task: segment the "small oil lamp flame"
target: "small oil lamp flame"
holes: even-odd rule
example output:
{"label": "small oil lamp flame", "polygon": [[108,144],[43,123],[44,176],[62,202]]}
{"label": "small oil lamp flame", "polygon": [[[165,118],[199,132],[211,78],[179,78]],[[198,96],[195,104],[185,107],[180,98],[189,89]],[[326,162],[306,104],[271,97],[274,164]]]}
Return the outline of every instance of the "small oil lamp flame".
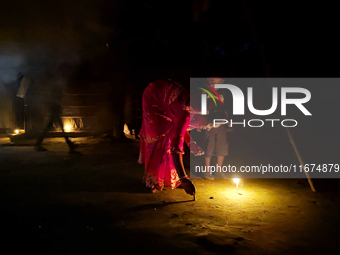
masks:
{"label": "small oil lamp flame", "polygon": [[236,184],[236,193],[238,193],[238,188],[240,180],[239,178],[234,178],[233,180]]}

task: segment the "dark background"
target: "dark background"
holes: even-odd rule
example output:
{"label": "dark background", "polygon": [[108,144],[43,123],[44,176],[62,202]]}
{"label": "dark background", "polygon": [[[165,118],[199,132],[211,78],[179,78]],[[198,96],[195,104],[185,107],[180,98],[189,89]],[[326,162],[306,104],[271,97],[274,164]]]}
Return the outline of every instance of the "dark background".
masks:
{"label": "dark background", "polygon": [[[2,1],[1,6],[2,14],[0,18],[2,69],[15,69],[24,73],[31,73],[57,66],[65,74],[72,75],[72,79],[115,79],[110,75],[117,69],[131,77],[131,82],[138,87],[145,87],[147,83],[157,78],[169,77],[187,85],[190,77],[217,75],[221,76],[244,77],[337,77],[336,63],[339,50],[336,43],[337,22],[334,6],[323,4],[308,4],[286,1],[282,3],[252,3],[244,1],[215,1],[209,0],[162,3],[150,1],[90,1]],[[12,58],[4,62],[5,57]],[[4,81],[10,77],[2,77]]]}
{"label": "dark background", "polygon": [[[0,19],[0,94],[4,89],[4,85],[17,79],[20,73],[37,79],[48,72],[54,72],[67,78],[70,89],[74,91],[84,89],[92,83],[100,81],[107,82],[116,108],[123,103],[119,99],[122,92],[128,90],[136,104],[135,108],[139,108],[143,90],[153,80],[161,78],[171,78],[189,89],[190,77],[207,77],[211,76],[236,77],[337,77],[339,49],[337,42],[337,15],[335,6],[324,3],[300,3],[295,1],[275,2],[222,1],[204,0],[160,2],[148,1],[63,1],[2,1],[0,5],[2,12]],[[324,142],[327,154],[337,155],[337,96],[339,89],[335,84],[332,90],[321,85],[312,92],[312,99],[309,105],[315,114],[306,124],[302,124],[294,130],[298,144],[310,151]],[[244,131],[252,137],[258,137],[253,130],[242,130],[240,136],[244,138]],[[266,88],[258,89],[264,95],[270,93]],[[312,159],[317,154],[314,149]]]}

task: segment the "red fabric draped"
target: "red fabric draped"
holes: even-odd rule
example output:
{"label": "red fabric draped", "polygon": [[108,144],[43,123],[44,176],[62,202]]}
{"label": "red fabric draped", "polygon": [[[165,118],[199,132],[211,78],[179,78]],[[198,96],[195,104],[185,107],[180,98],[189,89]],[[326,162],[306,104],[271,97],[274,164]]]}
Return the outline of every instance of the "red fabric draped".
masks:
{"label": "red fabric draped", "polygon": [[142,127],[139,136],[141,138],[140,149],[140,154],[138,162],[145,164],[145,170],[143,180],[147,187],[162,190],[164,186],[175,188],[180,184],[178,176],[172,160],[172,153],[183,153],[183,144],[185,131],[189,128],[190,120],[189,93],[180,85],[170,80],[160,80],[149,84],[143,94],[142,104],[143,108],[143,116]]}

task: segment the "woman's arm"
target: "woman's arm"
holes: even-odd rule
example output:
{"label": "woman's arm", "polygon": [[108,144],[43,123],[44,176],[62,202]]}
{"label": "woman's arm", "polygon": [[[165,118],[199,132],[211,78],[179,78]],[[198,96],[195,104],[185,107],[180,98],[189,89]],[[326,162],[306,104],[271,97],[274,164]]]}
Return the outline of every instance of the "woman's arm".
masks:
{"label": "woman's arm", "polygon": [[184,140],[192,153],[196,156],[199,156],[204,155],[204,151],[201,147],[197,145],[195,141],[192,139],[189,131],[186,131],[184,138]]}
{"label": "woman's arm", "polygon": [[[189,112],[183,109],[182,105],[178,103],[174,103],[169,106],[175,117],[174,126],[172,130],[171,151],[174,166],[180,179],[182,185],[186,192],[191,195],[194,195],[196,190],[194,184],[188,179],[183,162],[183,146],[184,140],[188,138],[187,130],[189,126],[191,117]],[[190,139],[190,133],[189,136]]]}

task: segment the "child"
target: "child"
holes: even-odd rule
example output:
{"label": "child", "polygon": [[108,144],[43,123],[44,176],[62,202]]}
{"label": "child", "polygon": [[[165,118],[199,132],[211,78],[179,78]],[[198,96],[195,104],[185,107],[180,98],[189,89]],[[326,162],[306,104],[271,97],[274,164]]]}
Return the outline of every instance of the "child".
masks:
{"label": "child", "polygon": [[[211,159],[214,154],[217,158],[217,165],[221,167],[223,166],[224,158],[228,155],[228,151],[229,145],[227,139],[227,133],[233,130],[226,124],[218,127],[210,129],[205,131],[206,138],[208,139],[208,143],[207,148],[205,152],[205,161],[206,169],[208,169],[211,163]],[[220,105],[215,106],[211,97],[207,94],[207,108],[209,112],[209,117],[211,120],[216,119],[227,119],[228,115],[225,106],[224,101],[226,96],[223,90],[219,90],[213,87],[216,84],[223,84],[225,79],[219,78],[207,78],[208,82],[211,87],[217,92],[222,102],[222,106]],[[207,178],[213,179],[211,172],[208,172]],[[216,101],[219,100],[217,96],[213,94]]]}

